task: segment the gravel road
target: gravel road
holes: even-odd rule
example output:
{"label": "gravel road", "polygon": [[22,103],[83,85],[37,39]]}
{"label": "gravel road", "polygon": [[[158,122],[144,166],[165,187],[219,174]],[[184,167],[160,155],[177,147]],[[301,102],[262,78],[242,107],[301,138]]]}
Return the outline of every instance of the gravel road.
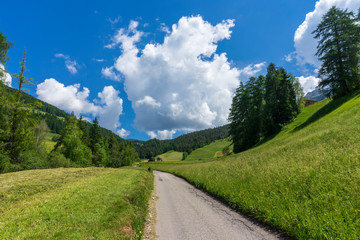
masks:
{"label": "gravel road", "polygon": [[156,182],[156,193],[158,197],[156,205],[157,216],[156,229],[156,233],[160,240],[199,240],[203,239],[210,240],[214,239],[225,240],[229,240],[234,239],[238,240],[247,239],[279,239],[276,235],[258,226],[238,213],[201,191],[197,189],[182,179],[170,174],[158,171],[154,171]]}

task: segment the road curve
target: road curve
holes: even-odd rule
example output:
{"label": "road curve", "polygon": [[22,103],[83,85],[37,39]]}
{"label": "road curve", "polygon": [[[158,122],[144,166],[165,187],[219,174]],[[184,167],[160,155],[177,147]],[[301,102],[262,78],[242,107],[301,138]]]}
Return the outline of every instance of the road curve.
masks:
{"label": "road curve", "polygon": [[210,240],[214,239],[225,240],[229,240],[234,239],[238,240],[247,239],[279,239],[276,235],[256,225],[233,210],[189,184],[184,180],[168,173],[154,171],[156,183],[156,191],[158,198],[156,205],[157,216],[156,233],[160,240],[199,240],[203,239]]}

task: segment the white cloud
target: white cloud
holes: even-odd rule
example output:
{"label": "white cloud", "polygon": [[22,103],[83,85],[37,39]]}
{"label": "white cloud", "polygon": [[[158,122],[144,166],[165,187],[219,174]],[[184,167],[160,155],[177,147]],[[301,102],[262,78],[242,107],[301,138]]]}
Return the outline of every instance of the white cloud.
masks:
{"label": "white cloud", "polygon": [[136,105],[138,106],[140,105],[144,105],[142,104],[147,105],[153,107],[160,107],[161,105],[162,104],[158,102],[150,96],[145,96],[143,99],[139,100],[136,101]]}
{"label": "white cloud", "polygon": [[300,83],[303,88],[305,95],[309,92],[313,91],[317,87],[320,80],[320,79],[313,76],[303,77],[305,76],[301,76],[296,78],[300,81]]}
{"label": "white cloud", "polygon": [[88,99],[90,92],[88,88],[84,87],[81,89],[79,84],[77,84],[66,86],[52,78],[44,80],[46,81],[37,85],[36,93],[40,99],[53,105],[69,112],[74,112],[78,116],[81,114],[90,114],[94,117],[98,115],[99,119],[100,125],[113,131],[118,133],[118,129],[121,125],[119,119],[123,109],[122,107],[123,101],[119,96],[119,91],[115,90],[112,86],[105,86],[102,92],[97,93],[98,99],[91,101]]}
{"label": "white cloud", "polygon": [[121,130],[117,130],[117,133],[120,137],[125,138],[131,134],[131,132],[126,130],[123,128],[119,129]]}
{"label": "white cloud", "polygon": [[11,87],[12,82],[12,78],[10,74],[4,71],[5,69],[4,65],[0,63],[0,72],[2,72],[2,76],[0,76],[0,80],[4,82],[4,84],[10,87]]}
{"label": "white cloud", "polygon": [[114,68],[112,65],[111,67],[103,68],[102,68],[101,72],[104,77],[107,78],[108,78],[115,81],[120,81],[120,76],[114,72]]}
{"label": "white cloud", "polygon": [[203,20],[201,16],[193,16],[191,17],[182,17],[177,24],[172,25],[171,32],[165,36],[163,43],[149,43],[141,50],[136,47],[136,43],[139,42],[144,33],[136,29],[137,23],[131,22],[129,28],[118,30],[109,46],[111,47],[120,46],[122,53],[116,61],[113,67],[124,76],[124,83],[126,92],[136,114],[135,124],[139,129],[147,132],[152,137],[166,138],[171,137],[175,130],[194,129],[201,129],[226,124],[234,90],[238,87],[240,75],[252,74],[260,71],[264,63],[249,66],[244,71],[231,67],[225,53],[216,53],[218,42],[231,37],[231,29],[234,25],[234,20],[223,21],[215,26]]}
{"label": "white cloud", "polygon": [[150,137],[151,139],[156,138],[160,140],[171,139],[173,138],[173,134],[177,133],[176,132],[176,130],[170,130],[172,131],[166,130],[159,131],[161,130],[157,131],[148,131],[147,133]]}
{"label": "white cloud", "polygon": [[170,31],[168,27],[167,27],[165,23],[160,23],[160,30],[168,34],[170,33]]}
{"label": "white cloud", "polygon": [[98,106],[96,106],[92,103],[88,101],[88,97],[90,92],[88,88],[84,87],[80,90],[80,84],[77,84],[66,86],[52,78],[48,78],[44,82],[37,85],[36,93],[39,97],[39,99],[54,105],[69,112],[74,111],[75,115],[92,113],[93,114],[99,111]]}
{"label": "white cloud", "polygon": [[104,62],[106,60],[102,59],[93,58],[94,61],[99,62]]}
{"label": "white cloud", "polygon": [[307,13],[304,21],[297,29],[294,36],[294,45],[296,50],[294,55],[297,63],[301,65],[306,63],[318,68],[321,64],[315,55],[316,51],[317,44],[317,40],[313,38],[313,34],[310,33],[315,30],[317,26],[321,21],[324,14],[333,6],[354,11],[357,13],[359,6],[359,0],[318,0],[315,5],[315,9],[311,12]]}
{"label": "white cloud", "polygon": [[240,77],[242,81],[247,81],[248,79],[249,78],[256,75],[258,73],[264,69],[266,63],[264,62],[260,62],[262,63],[254,64],[250,64],[248,65],[244,68],[240,70],[241,77]]}
{"label": "white cloud", "polygon": [[80,68],[80,66],[75,60],[71,60],[69,56],[67,55],[65,55],[61,53],[58,53],[54,55],[57,58],[61,58],[65,59],[65,65],[68,70],[71,74],[76,74],[78,72],[78,68]]}

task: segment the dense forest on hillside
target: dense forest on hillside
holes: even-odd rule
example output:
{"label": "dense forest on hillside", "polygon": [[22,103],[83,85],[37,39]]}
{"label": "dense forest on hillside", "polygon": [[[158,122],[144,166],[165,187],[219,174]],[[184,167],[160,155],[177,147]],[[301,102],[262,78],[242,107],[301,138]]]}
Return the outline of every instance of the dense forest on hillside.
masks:
{"label": "dense forest on hillside", "polygon": [[185,155],[190,153],[194,150],[202,147],[209,144],[213,141],[226,138],[229,136],[228,129],[228,125],[223,126],[194,132],[182,135],[174,139],[170,140],[164,140],[152,139],[145,142],[140,146],[138,147],[138,151],[140,158],[148,158],[153,157],[171,150],[177,151],[185,153]]}

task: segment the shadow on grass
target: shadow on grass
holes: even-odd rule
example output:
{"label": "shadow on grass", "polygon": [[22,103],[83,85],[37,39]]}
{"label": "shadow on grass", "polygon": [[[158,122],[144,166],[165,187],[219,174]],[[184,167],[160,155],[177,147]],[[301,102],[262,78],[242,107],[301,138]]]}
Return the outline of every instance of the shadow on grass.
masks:
{"label": "shadow on grass", "polygon": [[328,103],[323,107],[316,112],[303,123],[291,131],[293,132],[298,131],[302,129],[312,123],[313,123],[327,115],[338,108],[349,100],[354,97],[354,96],[359,97],[359,92],[352,94],[333,100]]}

